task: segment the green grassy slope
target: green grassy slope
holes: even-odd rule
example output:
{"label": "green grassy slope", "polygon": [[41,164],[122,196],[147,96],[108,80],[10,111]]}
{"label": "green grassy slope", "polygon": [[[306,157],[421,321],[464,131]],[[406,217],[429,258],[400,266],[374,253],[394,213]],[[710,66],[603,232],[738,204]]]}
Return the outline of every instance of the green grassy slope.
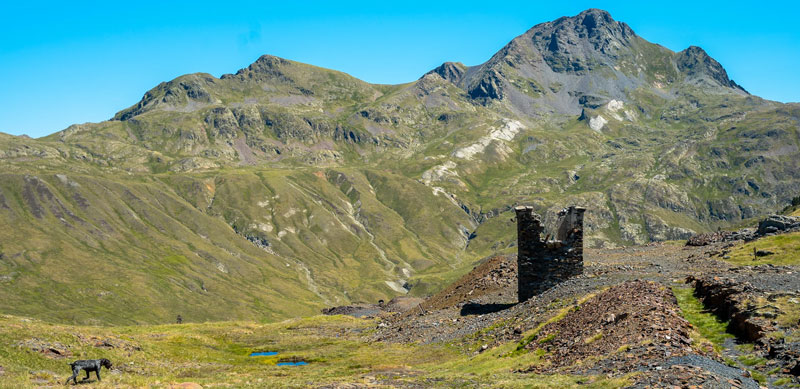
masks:
{"label": "green grassy slope", "polygon": [[[178,313],[189,321],[262,318],[268,320],[314,313],[324,306],[359,301],[372,301],[405,293],[404,285],[417,275],[452,271],[449,254],[463,249],[467,242],[462,229],[470,229],[473,221],[450,202],[436,196],[421,184],[395,177],[388,181],[381,172],[243,169],[183,175],[94,175],[48,172],[33,174],[4,174],[0,180],[0,214],[7,226],[0,230],[0,308],[5,312],[79,323],[148,323],[172,321]],[[429,224],[410,211],[412,204],[426,204],[442,216],[439,223]]]}
{"label": "green grassy slope", "polygon": [[[174,325],[117,327],[81,327],[56,325],[5,315],[0,320],[0,341],[7,345],[0,354],[0,365],[5,369],[0,387],[23,388],[62,384],[69,375],[67,360],[88,358],[108,358],[115,364],[115,372],[102,371],[103,382],[97,383],[92,375],[94,388],[160,386],[190,382],[211,386],[215,384],[233,385],[237,387],[304,387],[310,385],[349,383],[374,386],[381,380],[388,379],[398,384],[521,387],[564,387],[568,386],[619,387],[629,382],[626,378],[586,377],[563,375],[539,375],[514,373],[512,369],[528,366],[538,359],[534,354],[499,359],[494,352],[473,358],[465,355],[454,347],[443,345],[411,345],[364,341],[360,336],[374,328],[375,321],[340,316],[308,318],[264,325],[251,322],[228,322]],[[44,344],[71,353],[69,359],[52,359],[30,349]],[[299,357],[309,362],[307,366],[289,367],[275,366],[280,358]],[[278,351],[278,356],[247,357],[253,351]],[[495,351],[511,351],[517,342],[512,342]],[[96,347],[104,342],[115,347]]]}
{"label": "green grassy slope", "polygon": [[[165,322],[181,312],[188,320],[282,318],[313,313],[323,306],[381,299],[407,292],[425,296],[466,272],[483,256],[514,250],[513,205],[531,204],[553,225],[556,211],[573,204],[587,207],[586,245],[613,246],[682,239],[691,234],[739,224],[781,208],[800,192],[800,105],[765,101],[731,85],[721,66],[699,49],[676,53],[641,38],[608,17],[596,18],[606,24],[588,34],[579,18],[603,13],[596,10],[558,21],[566,26],[556,34],[535,34],[550,29],[547,23],[520,35],[480,67],[439,68],[406,85],[373,85],[334,71],[266,55],[235,74],[216,77],[201,73],[182,76],[149,90],[140,102],[104,122],[75,125],[39,140],[0,134],[0,310],[78,323]],[[543,42],[564,32],[573,64]]]}

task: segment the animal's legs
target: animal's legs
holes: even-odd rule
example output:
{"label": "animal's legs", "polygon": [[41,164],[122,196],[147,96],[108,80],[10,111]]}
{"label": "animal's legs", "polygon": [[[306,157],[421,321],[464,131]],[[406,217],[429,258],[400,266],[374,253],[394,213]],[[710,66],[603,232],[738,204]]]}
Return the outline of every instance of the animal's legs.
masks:
{"label": "animal's legs", "polygon": [[67,385],[71,379],[72,380],[73,380],[75,385],[77,385],[77,380],[76,378],[80,370],[78,369],[73,369],[73,373],[71,377],[70,377],[66,380],[65,385]]}

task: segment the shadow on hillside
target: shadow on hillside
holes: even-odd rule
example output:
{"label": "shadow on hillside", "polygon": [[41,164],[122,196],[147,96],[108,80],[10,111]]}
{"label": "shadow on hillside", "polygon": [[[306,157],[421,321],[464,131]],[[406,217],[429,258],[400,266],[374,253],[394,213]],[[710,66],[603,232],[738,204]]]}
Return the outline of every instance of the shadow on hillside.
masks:
{"label": "shadow on hillside", "polygon": [[496,303],[484,304],[468,303],[462,307],[460,312],[461,316],[474,315],[479,315],[492,313],[497,312],[513,307],[517,303],[501,303],[503,304]]}

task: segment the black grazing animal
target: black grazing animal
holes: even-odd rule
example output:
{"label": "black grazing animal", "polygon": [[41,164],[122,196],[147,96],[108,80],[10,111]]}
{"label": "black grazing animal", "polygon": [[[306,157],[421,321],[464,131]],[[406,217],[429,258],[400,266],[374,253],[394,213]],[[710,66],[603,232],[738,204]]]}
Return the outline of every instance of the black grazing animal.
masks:
{"label": "black grazing animal", "polygon": [[86,360],[78,360],[70,364],[72,371],[72,376],[68,378],[64,385],[67,385],[71,379],[77,386],[77,377],[81,370],[86,371],[86,378],[83,380],[89,379],[89,373],[95,371],[98,381],[101,381],[100,374],[101,367],[105,367],[110,370],[112,367],[112,363],[108,359],[102,358],[104,359]]}

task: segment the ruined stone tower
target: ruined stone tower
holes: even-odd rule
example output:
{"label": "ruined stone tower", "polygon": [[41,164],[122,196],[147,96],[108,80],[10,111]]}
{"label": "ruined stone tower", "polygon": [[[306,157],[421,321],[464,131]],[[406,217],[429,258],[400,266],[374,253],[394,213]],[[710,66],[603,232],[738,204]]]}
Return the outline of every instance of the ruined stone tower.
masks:
{"label": "ruined stone tower", "polygon": [[522,302],[571,277],[581,274],[583,270],[583,224],[584,208],[572,206],[559,212],[555,236],[548,235],[543,241],[542,236],[543,231],[542,222],[540,216],[534,213],[531,206],[519,206],[515,208],[518,228],[518,301]]}

